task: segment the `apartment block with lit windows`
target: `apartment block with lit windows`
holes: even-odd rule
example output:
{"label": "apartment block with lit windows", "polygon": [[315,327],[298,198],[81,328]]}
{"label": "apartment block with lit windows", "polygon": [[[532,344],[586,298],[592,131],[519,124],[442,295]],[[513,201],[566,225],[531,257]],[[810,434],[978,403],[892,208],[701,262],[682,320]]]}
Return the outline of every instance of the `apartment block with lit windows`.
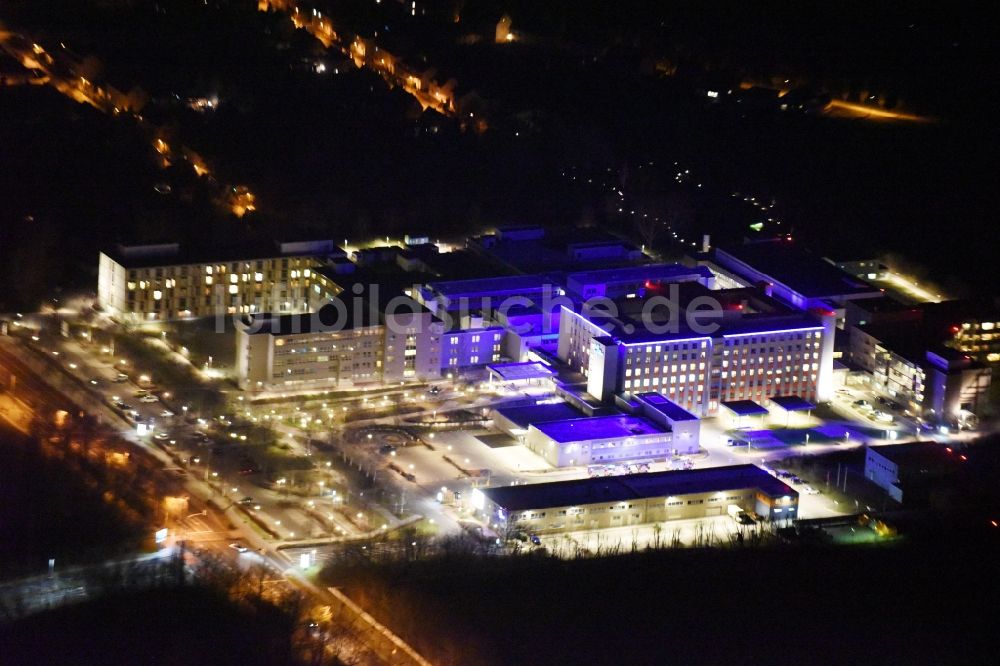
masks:
{"label": "apartment block with lit windows", "polygon": [[341,252],[330,240],[297,243],[276,243],[262,247],[216,250],[203,256],[186,253],[177,243],[139,246],[119,246],[113,251],[99,254],[98,303],[115,317],[135,321],[158,321],[202,317],[223,314],[233,315],[266,312],[306,312],[310,310],[309,291],[313,271],[328,256]]}

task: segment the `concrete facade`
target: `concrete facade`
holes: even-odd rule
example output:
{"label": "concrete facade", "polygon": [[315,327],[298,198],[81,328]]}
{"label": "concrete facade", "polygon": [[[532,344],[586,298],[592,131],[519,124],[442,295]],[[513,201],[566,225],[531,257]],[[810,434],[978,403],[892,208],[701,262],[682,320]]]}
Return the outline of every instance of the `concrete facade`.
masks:
{"label": "concrete facade", "polygon": [[434,379],[440,377],[440,352],[441,326],[427,311],[412,313],[382,313],[376,318],[348,322],[340,326],[327,327],[318,323],[318,315],[262,315],[241,321],[236,330],[237,383],[243,390],[282,390],[351,388],[366,385]]}
{"label": "concrete facade", "polygon": [[250,251],[237,258],[213,258],[202,260],[185,255],[178,244],[135,246],[119,246],[116,251],[99,254],[97,295],[99,304],[114,316],[136,322],[170,320],[222,315],[252,314],[262,312],[306,312],[310,311],[309,290],[314,269],[322,262],[321,257],[340,251],[329,240],[305,243],[278,243],[268,249],[255,253]]}
{"label": "concrete facade", "polygon": [[762,402],[773,396],[790,394],[813,402],[823,398],[820,388],[822,368],[827,367],[832,376],[832,319],[794,315],[762,319],[721,328],[714,334],[697,336],[679,334],[647,335],[642,343],[626,336],[610,336],[607,330],[568,308],[562,310],[558,358],[588,377],[588,393],[602,400],[615,393],[658,392],[699,417],[717,415],[720,402],[747,399]]}
{"label": "concrete facade", "polygon": [[530,423],[524,444],[555,467],[560,467],[640,461],[662,460],[678,454],[696,453],[698,449],[698,437],[692,437],[690,430],[683,430],[684,436],[673,432],[670,427],[639,416],[619,414]]}
{"label": "concrete facade", "polygon": [[652,473],[486,489],[473,493],[472,503],[478,515],[496,529],[515,529],[541,534],[610,528],[725,515],[728,505],[733,504],[766,520],[778,521],[797,518],[798,494],[792,488],[752,464],[727,467]]}

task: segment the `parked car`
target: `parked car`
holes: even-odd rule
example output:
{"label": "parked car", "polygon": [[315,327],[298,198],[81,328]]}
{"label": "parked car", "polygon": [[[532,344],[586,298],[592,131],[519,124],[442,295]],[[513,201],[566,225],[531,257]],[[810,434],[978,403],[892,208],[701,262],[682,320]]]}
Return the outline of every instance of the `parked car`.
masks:
{"label": "parked car", "polygon": [[535,534],[533,534],[529,537],[532,544],[537,546],[541,546],[541,541],[539,536]]}
{"label": "parked car", "polygon": [[820,494],[820,491],[809,485],[803,485],[799,490],[803,493],[809,495],[813,495]]}

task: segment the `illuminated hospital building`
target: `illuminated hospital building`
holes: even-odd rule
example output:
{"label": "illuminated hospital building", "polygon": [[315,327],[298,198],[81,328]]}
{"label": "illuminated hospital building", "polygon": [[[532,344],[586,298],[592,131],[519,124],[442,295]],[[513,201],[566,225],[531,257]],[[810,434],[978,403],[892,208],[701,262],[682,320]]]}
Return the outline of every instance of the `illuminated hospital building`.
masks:
{"label": "illuminated hospital building", "polygon": [[254,248],[214,249],[202,255],[186,252],[178,243],[120,246],[99,256],[98,281],[98,303],[113,316],[136,321],[160,321],[221,315],[237,315],[264,312],[310,312],[309,292],[314,270],[328,257],[343,253],[331,240],[300,242],[277,242]]}
{"label": "illuminated hospital building", "polygon": [[609,316],[604,309],[563,307],[561,314],[558,357],[586,377],[587,392],[597,400],[608,400],[612,395],[657,392],[699,417],[716,416],[722,402],[749,400],[761,403],[773,397],[794,396],[811,402],[827,400],[832,389],[833,343],[836,314],[828,311],[803,312],[787,308],[754,289],[710,290],[691,282],[678,291],[681,319],[696,297],[711,297],[718,305],[717,317],[702,317],[709,330],[681,321],[667,332],[655,332],[665,326],[667,320],[642,312],[646,298],[616,301],[616,316]]}

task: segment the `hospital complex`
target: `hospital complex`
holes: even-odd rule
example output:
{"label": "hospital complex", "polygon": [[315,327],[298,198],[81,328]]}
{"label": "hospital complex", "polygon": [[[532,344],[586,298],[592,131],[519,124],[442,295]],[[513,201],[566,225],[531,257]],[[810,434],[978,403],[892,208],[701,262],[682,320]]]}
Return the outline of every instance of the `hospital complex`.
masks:
{"label": "hospital complex", "polygon": [[[537,227],[508,227],[448,248],[423,237],[356,249],[329,240],[290,242],[192,255],[176,244],[118,247],[99,255],[98,302],[112,317],[134,324],[214,316],[235,327],[235,380],[242,390],[257,393],[320,392],[469,376],[515,385],[542,382],[564,400],[557,411],[546,405],[495,412],[495,422],[555,467],[663,459],[698,450],[699,420],[721,414],[759,413],[775,406],[805,410],[828,400],[851,372],[917,414],[945,420],[974,416],[984,403],[1000,342],[1000,317],[995,303],[902,304],[871,283],[878,262],[833,262],[784,237],[713,249],[707,240],[680,263],[657,263],[626,241],[605,232],[575,228],[572,235]],[[547,521],[618,524],[661,515],[690,514],[695,506],[712,509],[713,482],[685,492],[669,474],[655,483],[609,487],[606,503],[573,488],[557,492],[562,503],[542,510]],[[731,470],[726,483],[738,486],[729,502],[787,515],[794,510],[794,494],[746,471]],[[528,489],[493,490],[481,499],[485,511],[511,514],[536,501],[523,499]]]}

